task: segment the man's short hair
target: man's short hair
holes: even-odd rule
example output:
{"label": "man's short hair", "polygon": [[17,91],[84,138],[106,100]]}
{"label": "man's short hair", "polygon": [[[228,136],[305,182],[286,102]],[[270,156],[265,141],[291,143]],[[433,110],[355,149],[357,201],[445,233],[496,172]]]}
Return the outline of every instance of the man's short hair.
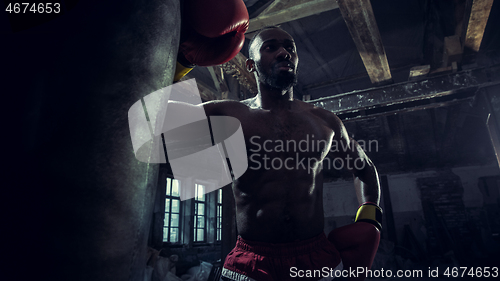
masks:
{"label": "man's short hair", "polygon": [[252,46],[256,38],[264,31],[270,29],[280,29],[284,31],[281,27],[274,25],[272,26],[266,26],[258,30],[254,35],[249,42],[248,48],[249,58],[249,59],[253,59],[253,55]]}

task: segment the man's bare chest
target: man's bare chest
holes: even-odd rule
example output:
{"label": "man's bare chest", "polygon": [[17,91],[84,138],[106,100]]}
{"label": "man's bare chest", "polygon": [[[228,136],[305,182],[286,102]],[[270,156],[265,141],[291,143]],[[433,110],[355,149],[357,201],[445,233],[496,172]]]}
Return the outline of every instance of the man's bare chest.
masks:
{"label": "man's bare chest", "polygon": [[322,159],[326,154],[331,144],[333,136],[333,130],[327,126],[326,122],[320,118],[306,111],[300,112],[286,112],[276,113],[268,111],[251,112],[241,120],[242,128],[245,139],[247,151],[253,154],[258,154],[262,156],[277,157],[283,158],[292,156],[297,157],[313,157],[317,159]]}

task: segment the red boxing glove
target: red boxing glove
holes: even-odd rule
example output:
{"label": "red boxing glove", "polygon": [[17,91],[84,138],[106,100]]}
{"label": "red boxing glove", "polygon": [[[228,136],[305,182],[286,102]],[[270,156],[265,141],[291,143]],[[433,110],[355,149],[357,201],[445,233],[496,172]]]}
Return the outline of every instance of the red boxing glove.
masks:
{"label": "red boxing glove", "polygon": [[176,79],[181,69],[179,71],[179,63],[186,68],[197,66],[210,66],[222,64],[234,58],[243,46],[245,39],[244,35],[249,25],[249,15],[243,0],[185,0],[184,3],[182,24],[181,31],[181,37],[178,56],[178,66],[176,72]]}
{"label": "red boxing glove", "polygon": [[[328,234],[328,240],[336,247],[340,254],[345,269],[349,270],[349,268],[356,270],[357,267],[361,267],[364,269],[370,269],[377,251],[380,239],[380,232],[373,224],[361,221],[335,229]],[[348,280],[365,280],[365,274],[360,274],[359,276],[348,278]]]}

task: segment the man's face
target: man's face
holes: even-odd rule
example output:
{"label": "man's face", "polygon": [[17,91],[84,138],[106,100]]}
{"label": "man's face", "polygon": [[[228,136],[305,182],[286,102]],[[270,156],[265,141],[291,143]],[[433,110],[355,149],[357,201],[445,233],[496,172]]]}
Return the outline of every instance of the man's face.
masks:
{"label": "man's face", "polygon": [[273,28],[260,33],[251,46],[252,50],[254,64],[251,64],[251,68],[256,71],[259,81],[272,87],[283,90],[288,90],[297,83],[297,75],[298,57],[296,51],[296,47],[292,37],[287,33],[281,29]]}

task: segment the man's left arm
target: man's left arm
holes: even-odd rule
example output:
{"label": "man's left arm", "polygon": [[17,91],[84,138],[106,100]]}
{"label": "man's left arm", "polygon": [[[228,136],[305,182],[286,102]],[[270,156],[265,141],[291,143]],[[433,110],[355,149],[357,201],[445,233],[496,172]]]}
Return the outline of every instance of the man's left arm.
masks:
{"label": "man's left arm", "polygon": [[335,157],[338,157],[343,160],[346,168],[353,173],[355,190],[359,204],[370,202],[379,205],[380,201],[380,189],[378,173],[374,164],[365,153],[361,146],[354,140],[348,136],[347,132],[341,120],[337,116],[333,116],[332,126],[334,130],[334,137],[333,141],[336,146]]}
{"label": "man's left arm", "polygon": [[[377,170],[360,145],[355,141],[349,137],[345,128],[341,121],[337,116],[333,115],[331,124],[335,134],[333,141],[337,148],[334,153],[336,157],[340,157],[344,162],[344,166],[352,172],[354,176],[354,184],[358,201],[360,205],[356,215],[356,223],[343,226],[335,229],[329,233],[328,238],[336,247],[339,250],[345,269],[370,268],[372,264],[379,245],[382,215],[382,211],[379,206],[380,198],[380,188]],[[355,276],[351,276],[346,280],[359,281],[365,280],[366,274],[360,274]]]}

